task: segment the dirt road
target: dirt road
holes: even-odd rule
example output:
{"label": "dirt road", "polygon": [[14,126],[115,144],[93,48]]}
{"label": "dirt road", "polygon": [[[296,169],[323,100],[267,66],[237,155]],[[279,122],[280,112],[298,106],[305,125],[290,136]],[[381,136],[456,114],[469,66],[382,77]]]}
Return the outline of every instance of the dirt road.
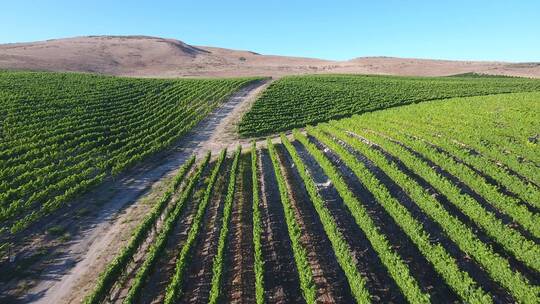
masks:
{"label": "dirt road", "polygon": [[[73,220],[66,229],[76,232],[65,243],[55,247],[54,251],[31,270],[40,273],[29,279],[9,283],[14,286],[2,291],[9,295],[9,301],[44,303],[79,303],[90,290],[103,267],[113,258],[115,254],[128,240],[131,232],[152,206],[148,202],[159,196],[165,189],[167,184],[184,161],[194,153],[199,157],[209,151],[215,155],[222,149],[227,147],[233,149],[237,144],[249,145],[249,141],[240,139],[235,135],[235,128],[243,113],[251,106],[258,94],[268,86],[270,81],[266,80],[248,86],[233,95],[222,106],[215,110],[177,143],[169,153],[139,166],[118,180],[108,182],[83,198],[77,205],[94,203],[99,199],[101,206],[94,216]],[[35,242],[44,242],[44,238]]]}

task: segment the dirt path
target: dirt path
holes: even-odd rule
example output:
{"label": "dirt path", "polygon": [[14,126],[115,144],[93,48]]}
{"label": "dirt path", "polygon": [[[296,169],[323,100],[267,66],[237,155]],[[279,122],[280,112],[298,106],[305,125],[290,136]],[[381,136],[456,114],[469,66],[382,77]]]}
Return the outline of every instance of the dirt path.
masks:
{"label": "dirt path", "polygon": [[[82,198],[73,206],[89,206],[96,209],[93,215],[75,218],[67,211],[44,224],[61,223],[71,236],[68,241],[63,241],[51,248],[47,234],[31,238],[24,246],[24,251],[35,251],[41,248],[47,248],[51,251],[28,269],[34,274],[31,278],[15,279],[1,287],[0,294],[11,302],[62,303],[78,303],[91,289],[103,267],[110,261],[129,238],[130,233],[152,206],[144,201],[152,201],[164,192],[166,185],[179,168],[190,155],[195,154],[200,157],[209,150],[215,155],[222,149],[227,147],[232,148],[238,144],[249,145],[249,141],[240,139],[235,135],[235,128],[243,113],[249,109],[259,93],[271,82],[267,80],[249,85],[233,95],[222,106],[215,110],[177,143],[168,153],[164,153],[134,168],[116,180],[110,180]],[[95,207],[97,202],[102,207]]]}

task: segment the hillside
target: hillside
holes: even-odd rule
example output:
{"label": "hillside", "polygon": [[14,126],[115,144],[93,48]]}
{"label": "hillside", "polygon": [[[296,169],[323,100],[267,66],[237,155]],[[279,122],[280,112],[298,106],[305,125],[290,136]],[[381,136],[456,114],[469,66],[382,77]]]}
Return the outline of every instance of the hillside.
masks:
{"label": "hillside", "polygon": [[430,76],[441,76],[471,72],[531,77],[540,77],[540,63],[514,63],[436,60],[381,57],[363,57],[345,61],[332,61],[319,59],[268,55],[263,55],[248,51],[226,49],[222,48],[190,45],[178,40],[143,36],[88,36],[35,42],[7,44],[0,45],[0,69],[11,69],[88,72],[113,75],[155,77],[202,76],[212,77],[229,76],[280,76],[294,74],[319,73],[349,73]]}

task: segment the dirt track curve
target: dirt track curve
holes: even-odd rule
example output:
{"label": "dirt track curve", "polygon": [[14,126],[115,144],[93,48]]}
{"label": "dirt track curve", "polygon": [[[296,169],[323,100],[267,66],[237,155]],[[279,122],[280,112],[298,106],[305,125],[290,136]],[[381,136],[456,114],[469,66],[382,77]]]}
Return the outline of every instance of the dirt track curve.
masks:
{"label": "dirt track curve", "polygon": [[[249,145],[249,141],[237,138],[236,126],[245,111],[249,109],[259,93],[269,85],[270,80],[264,80],[247,86],[231,96],[225,103],[215,110],[185,136],[167,153],[135,168],[117,180],[111,180],[88,194],[74,205],[91,203],[96,201],[99,196],[102,206],[97,211],[96,215],[83,220],[86,224],[74,219],[68,226],[78,226],[72,230],[77,232],[64,245],[55,247],[54,252],[40,262],[38,275],[30,279],[10,283],[11,287],[0,293],[7,292],[11,301],[29,303],[79,303],[90,290],[100,272],[106,264],[125,243],[133,229],[150,207],[146,202],[164,191],[165,186],[178,169],[193,153],[199,158],[209,150],[215,155],[224,148],[233,149],[237,144]],[[34,248],[40,246],[39,242],[45,242],[45,238],[33,239]],[[21,285],[28,286],[21,290]]]}

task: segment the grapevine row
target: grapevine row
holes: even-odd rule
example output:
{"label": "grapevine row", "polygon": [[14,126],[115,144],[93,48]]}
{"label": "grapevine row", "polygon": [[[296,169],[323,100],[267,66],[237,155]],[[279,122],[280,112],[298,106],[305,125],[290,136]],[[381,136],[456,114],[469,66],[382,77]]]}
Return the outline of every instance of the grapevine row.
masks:
{"label": "grapevine row", "polygon": [[243,118],[239,126],[240,133],[245,136],[254,136],[270,134],[279,131],[289,130],[293,128],[376,110],[412,103],[447,98],[518,92],[540,91],[540,81],[532,79],[519,78],[467,77],[414,77],[347,75],[305,75],[284,77],[273,83],[263,93],[250,110]]}
{"label": "grapevine row", "polygon": [[259,205],[259,183],[257,175],[257,151],[255,142],[253,142],[251,149],[252,186],[253,196],[252,200],[253,224],[253,237],[254,255],[255,291],[257,304],[261,304],[265,303],[264,292],[264,263],[262,251],[261,237],[262,233],[262,224],[261,213]]}
{"label": "grapevine row", "polygon": [[212,268],[212,273],[213,273],[210,292],[209,303],[216,304],[220,296],[222,276],[224,265],[224,257],[226,242],[228,235],[233,202],[236,185],[238,166],[239,160],[241,153],[241,148],[240,145],[235,153],[233,163],[232,163],[227,193],[225,200],[221,228],[218,243],[218,247],[216,255],[214,258]]}
{"label": "grapevine row", "polygon": [[[412,240],[423,254],[447,282],[465,302],[472,303],[487,303],[491,302],[489,296],[477,286],[477,284],[467,273],[460,270],[456,262],[440,245],[432,244],[429,238],[429,234],[422,229],[422,225],[410,214],[404,206],[400,204],[366,167],[356,160],[354,156],[344,148],[332,141],[320,131],[315,129],[309,129],[308,133],[330,148],[349,166],[356,176],[360,177],[370,192],[374,194],[378,201]],[[347,140],[347,138],[337,130],[333,129],[329,133],[337,137],[341,140]]]}
{"label": "grapevine row", "polygon": [[190,79],[174,80],[138,79],[75,74],[12,72],[0,72],[2,118],[3,122],[0,145],[0,220],[5,223],[2,228],[15,233],[25,229],[29,225],[59,208],[82,193],[102,182],[108,177],[116,175],[145,158],[168,147],[174,141],[188,131],[234,91],[256,79],[252,78],[220,80]]}
{"label": "grapevine row", "polygon": [[189,183],[171,212],[166,217],[163,227],[148,252],[144,262],[136,274],[132,284],[123,303],[132,303],[136,302],[145,283],[145,281],[153,269],[157,260],[163,253],[168,239],[173,230],[176,223],[181,215],[187,201],[191,195],[196,184],[210,157],[210,153],[208,153],[200,169]]}
{"label": "grapevine row", "polygon": [[540,256],[540,246],[522,236],[519,232],[514,229],[503,224],[501,220],[497,219],[493,213],[486,210],[474,199],[466,193],[462,193],[460,189],[444,177],[439,175],[427,164],[413,155],[407,150],[383,137],[377,136],[368,132],[364,132],[355,124],[351,122],[350,127],[355,134],[360,134],[364,137],[373,142],[381,143],[394,156],[399,155],[399,158],[419,175],[434,186],[454,204],[460,210],[484,229],[489,235],[517,258],[536,271],[540,271],[540,260],[535,257]]}
{"label": "grapevine row", "polygon": [[272,142],[269,138],[267,141],[267,145],[278,187],[287,225],[287,227],[292,246],[294,258],[298,269],[301,287],[304,298],[307,303],[315,303],[316,295],[315,285],[313,281],[313,274],[307,258],[307,252],[301,243],[300,239],[301,235],[301,230],[296,220],[287,189],[286,182],[282,174],[277,154]]}
{"label": "grapevine row", "polygon": [[325,173],[332,181],[336,189],[354,218],[357,224],[364,232],[366,236],[375,250],[379,255],[383,263],[401,289],[406,298],[415,303],[425,303],[429,302],[429,296],[421,291],[416,281],[411,275],[406,265],[396,252],[390,249],[391,247],[384,235],[379,232],[374,223],[358,199],[352,195],[345,182],[323,153],[302,134],[297,131],[293,132],[295,139],[302,143],[323,169]]}
{"label": "grapevine row", "polygon": [[203,197],[199,203],[198,208],[188,233],[188,236],[178,255],[174,273],[172,278],[166,289],[164,303],[169,304],[177,302],[182,293],[181,289],[183,282],[185,269],[188,264],[189,255],[201,228],[204,214],[205,214],[208,204],[211,198],[212,191],[223,163],[226,156],[226,150],[223,150],[221,153],[213,170],[208,184]]}
{"label": "grapevine row", "polygon": [[[472,230],[445,210],[436,199],[423,190],[419,185],[408,176],[402,172],[393,164],[388,162],[380,152],[371,149],[361,142],[353,138],[342,137],[345,141],[353,147],[368,157],[399,185],[418,205],[431,218],[436,221],[454,242],[460,247],[462,251],[474,258],[480,265],[488,271],[493,278],[507,288],[518,299],[533,299],[535,292],[522,275],[512,270],[507,260],[494,253],[492,249],[477,238]],[[412,163],[407,163],[405,152],[392,155],[396,156],[408,166]],[[426,177],[414,167],[410,167],[416,172],[424,178]],[[337,130],[332,133],[338,134]]]}
{"label": "grapevine row", "polygon": [[365,279],[359,273],[354,260],[353,255],[342,234],[339,230],[328,209],[324,206],[324,202],[318,191],[314,182],[308,174],[307,169],[294,148],[287,138],[281,134],[281,141],[291,156],[292,159],[304,184],[317,213],[321,220],[324,229],[331,243],[339,263],[344,271],[355,298],[358,303],[370,303],[370,295],[366,288],[366,284]]}
{"label": "grapevine row", "polygon": [[453,159],[435,151],[433,148],[428,146],[424,143],[419,143],[416,141],[412,141],[403,136],[398,133],[393,132],[385,128],[384,131],[395,140],[408,145],[416,151],[422,154],[445,170],[449,172],[471,187],[475,191],[489,202],[493,206],[510,216],[536,237],[540,237],[540,216],[535,214],[528,210],[525,206],[520,204],[518,200],[501,193],[493,186],[488,184],[487,181],[473,171],[462,164],[458,163]]}

